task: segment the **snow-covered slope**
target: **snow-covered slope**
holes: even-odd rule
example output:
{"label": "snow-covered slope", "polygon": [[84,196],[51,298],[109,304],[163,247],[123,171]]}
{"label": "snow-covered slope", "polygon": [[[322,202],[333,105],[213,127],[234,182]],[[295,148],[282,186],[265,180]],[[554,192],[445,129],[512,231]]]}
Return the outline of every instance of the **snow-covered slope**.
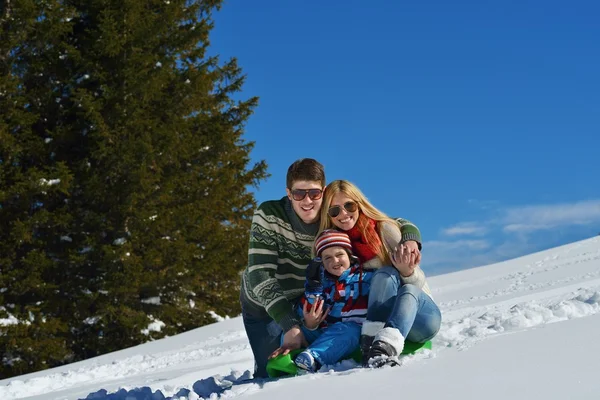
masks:
{"label": "snow-covered slope", "polygon": [[0,381],[0,399],[114,399],[125,400],[179,398],[185,399],[246,397],[251,395],[253,399],[295,399],[343,397],[347,399],[387,398],[476,399],[600,399],[600,383],[597,378],[600,343],[597,339],[600,329],[600,236],[590,239],[493,265],[432,277],[429,284],[443,314],[443,325],[432,350],[404,358],[401,366],[373,370],[358,368],[349,360],[315,374],[263,382],[248,381],[253,364],[252,357],[240,317],[229,319],[176,336],[62,367]]}

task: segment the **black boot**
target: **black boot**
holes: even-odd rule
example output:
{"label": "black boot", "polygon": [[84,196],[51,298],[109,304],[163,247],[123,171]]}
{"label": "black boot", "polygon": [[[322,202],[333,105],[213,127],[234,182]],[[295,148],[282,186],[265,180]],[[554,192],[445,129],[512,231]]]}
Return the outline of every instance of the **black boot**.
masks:
{"label": "black boot", "polygon": [[384,322],[378,321],[374,321],[366,320],[363,324],[361,332],[360,343],[361,352],[362,358],[362,363],[363,367],[367,367],[368,363],[370,350],[374,339],[378,332],[384,328]]}
{"label": "black boot", "polygon": [[398,329],[390,327],[386,327],[377,333],[375,337],[369,354],[368,365],[370,367],[377,368],[386,365],[398,365],[398,357],[401,353],[404,347],[404,338]]}
{"label": "black boot", "polygon": [[362,334],[360,338],[360,345],[362,357],[362,366],[367,368],[368,364],[369,356],[374,338],[374,336],[366,335]]}
{"label": "black boot", "polygon": [[397,359],[396,357],[397,355],[392,345],[383,341],[375,341],[372,345],[368,357],[367,366],[374,368],[378,368],[387,365],[398,365]]}

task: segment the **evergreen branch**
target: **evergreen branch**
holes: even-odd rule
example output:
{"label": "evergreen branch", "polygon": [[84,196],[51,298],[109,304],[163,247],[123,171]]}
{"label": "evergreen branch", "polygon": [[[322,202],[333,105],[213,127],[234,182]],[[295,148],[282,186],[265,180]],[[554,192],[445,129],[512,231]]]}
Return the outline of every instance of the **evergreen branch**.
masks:
{"label": "evergreen branch", "polygon": [[[7,23],[11,17],[12,11],[12,7],[11,0],[3,0],[2,4],[2,8],[0,11],[0,26],[2,26],[3,34],[7,36],[9,28]],[[0,54],[0,61],[5,64],[8,57],[10,53],[10,47],[7,49],[5,54]],[[4,42],[6,41],[4,37],[1,37],[0,41]]]}
{"label": "evergreen branch", "polygon": [[12,9],[11,2],[11,0],[4,0],[3,3],[2,8],[0,11],[3,15],[2,14],[2,18],[0,18],[0,22],[2,23],[10,18]]}

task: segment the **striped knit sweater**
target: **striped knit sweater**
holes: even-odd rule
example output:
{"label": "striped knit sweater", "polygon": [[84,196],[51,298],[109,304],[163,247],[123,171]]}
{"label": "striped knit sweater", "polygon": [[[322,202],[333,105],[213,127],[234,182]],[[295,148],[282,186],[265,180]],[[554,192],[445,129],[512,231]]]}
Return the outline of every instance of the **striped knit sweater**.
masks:
{"label": "striped knit sweater", "polygon": [[244,309],[252,315],[261,316],[269,315],[285,332],[295,325],[302,325],[294,310],[294,305],[304,292],[305,270],[311,259],[311,250],[318,228],[319,223],[306,224],[299,218],[293,209],[290,201],[286,196],[280,200],[268,201],[261,204],[254,214],[250,231],[248,265],[242,275],[241,299]]}

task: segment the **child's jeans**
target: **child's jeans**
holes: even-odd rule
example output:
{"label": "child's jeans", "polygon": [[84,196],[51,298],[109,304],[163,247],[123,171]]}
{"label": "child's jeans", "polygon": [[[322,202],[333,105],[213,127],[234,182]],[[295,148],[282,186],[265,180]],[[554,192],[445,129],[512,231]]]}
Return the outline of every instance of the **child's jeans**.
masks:
{"label": "child's jeans", "polygon": [[367,317],[368,321],[378,321],[385,322],[385,327],[397,328],[405,339],[414,342],[422,343],[432,338],[438,333],[441,323],[441,312],[431,297],[415,285],[402,283],[398,270],[390,266],[379,268],[372,277],[369,295]]}
{"label": "child's jeans", "polygon": [[329,365],[334,364],[348,357],[358,348],[361,331],[361,325],[354,322],[338,322],[324,328],[311,331],[302,326],[302,331],[309,345],[308,349],[315,359],[322,365]]}

